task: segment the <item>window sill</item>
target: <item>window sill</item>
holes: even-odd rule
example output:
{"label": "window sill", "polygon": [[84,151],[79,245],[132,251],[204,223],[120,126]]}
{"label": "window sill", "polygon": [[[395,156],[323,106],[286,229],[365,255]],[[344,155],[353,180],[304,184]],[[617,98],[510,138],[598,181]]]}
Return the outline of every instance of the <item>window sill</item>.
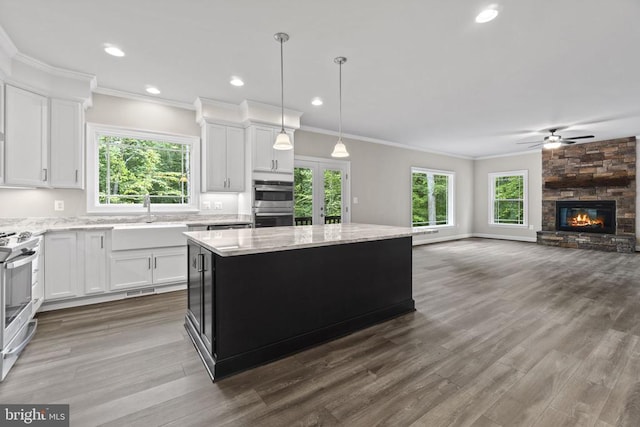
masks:
{"label": "window sill", "polygon": [[435,226],[424,226],[412,227],[412,231],[415,233],[422,234],[436,233],[439,230],[456,228],[456,226],[454,225],[437,225]]}
{"label": "window sill", "polygon": [[[138,208],[123,209],[119,207],[117,208],[95,208],[86,210],[88,215],[121,215],[144,216],[148,214],[146,208],[136,207]],[[152,206],[151,215],[162,214],[196,214],[200,212],[198,209],[185,207],[180,209],[171,209],[156,207]]]}

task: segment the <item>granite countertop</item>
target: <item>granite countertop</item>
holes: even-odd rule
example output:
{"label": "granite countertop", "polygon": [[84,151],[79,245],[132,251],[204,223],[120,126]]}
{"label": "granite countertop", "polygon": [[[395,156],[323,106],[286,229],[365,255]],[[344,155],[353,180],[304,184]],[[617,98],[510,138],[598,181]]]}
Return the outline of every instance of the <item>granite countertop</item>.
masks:
{"label": "granite countertop", "polygon": [[[50,231],[108,230],[119,224],[146,224],[146,214],[138,216],[94,216],[72,217],[42,217],[20,218],[0,218],[0,230],[30,231],[37,235]],[[184,224],[190,226],[252,224],[252,218],[248,215],[198,215],[194,214],[188,215],[176,215],[166,214],[164,215],[152,215],[153,224]]]}
{"label": "granite countertop", "polygon": [[232,256],[289,250],[305,248],[380,240],[402,237],[409,237],[415,234],[410,227],[401,227],[366,224],[347,223],[349,224],[339,224],[281,227],[248,229],[202,231],[188,232],[184,233],[187,237],[206,248],[221,256]]}

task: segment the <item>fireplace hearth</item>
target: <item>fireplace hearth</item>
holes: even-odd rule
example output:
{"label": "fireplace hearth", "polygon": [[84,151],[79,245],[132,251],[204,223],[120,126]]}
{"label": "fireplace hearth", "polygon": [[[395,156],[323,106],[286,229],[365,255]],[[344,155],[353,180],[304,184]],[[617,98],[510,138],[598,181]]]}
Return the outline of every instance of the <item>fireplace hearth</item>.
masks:
{"label": "fireplace hearth", "polygon": [[585,233],[616,234],[616,201],[556,201],[556,230],[561,231],[567,231]]}

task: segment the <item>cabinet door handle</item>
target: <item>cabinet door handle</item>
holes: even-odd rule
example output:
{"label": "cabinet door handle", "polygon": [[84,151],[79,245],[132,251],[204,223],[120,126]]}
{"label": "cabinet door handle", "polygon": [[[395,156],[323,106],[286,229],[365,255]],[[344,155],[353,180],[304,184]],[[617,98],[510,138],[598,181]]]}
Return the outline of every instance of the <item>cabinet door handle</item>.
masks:
{"label": "cabinet door handle", "polygon": [[228,183],[227,187],[230,188],[231,184],[230,184],[231,182],[229,177],[227,180],[227,185]]}
{"label": "cabinet door handle", "polygon": [[44,168],[43,170],[43,174],[44,176],[43,181],[45,181],[46,182],[48,178],[48,172],[47,168]]}
{"label": "cabinet door handle", "polygon": [[271,161],[271,170],[274,170],[275,166],[275,163],[273,159]]}
{"label": "cabinet door handle", "polygon": [[154,257],[154,269],[157,269],[157,257]]}
{"label": "cabinet door handle", "polygon": [[104,236],[101,236],[100,240],[101,242],[101,249],[104,249]]}
{"label": "cabinet door handle", "polygon": [[276,166],[276,170],[278,170],[279,166],[278,168],[278,161],[276,158],[275,162]]}
{"label": "cabinet door handle", "polygon": [[78,171],[76,168],[75,173],[75,181],[77,184],[78,180]]}
{"label": "cabinet door handle", "polygon": [[151,257],[148,257],[148,269],[151,270]]}

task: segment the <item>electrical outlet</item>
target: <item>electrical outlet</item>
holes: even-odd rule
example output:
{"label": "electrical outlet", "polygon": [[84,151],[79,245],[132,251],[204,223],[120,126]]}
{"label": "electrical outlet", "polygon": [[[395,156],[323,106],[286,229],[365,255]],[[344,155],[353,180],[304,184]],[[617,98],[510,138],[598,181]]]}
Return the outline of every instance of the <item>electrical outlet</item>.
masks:
{"label": "electrical outlet", "polygon": [[221,210],[222,208],[222,202],[215,202],[214,205],[214,209],[217,210]]}
{"label": "electrical outlet", "polygon": [[353,204],[358,204],[359,200],[358,201],[358,197],[353,197]]}
{"label": "electrical outlet", "polygon": [[54,210],[57,211],[64,211],[64,201],[62,200],[55,200],[54,203]]}
{"label": "electrical outlet", "polygon": [[206,210],[210,210],[211,208],[211,202],[209,201],[203,201],[202,206],[203,209]]}

